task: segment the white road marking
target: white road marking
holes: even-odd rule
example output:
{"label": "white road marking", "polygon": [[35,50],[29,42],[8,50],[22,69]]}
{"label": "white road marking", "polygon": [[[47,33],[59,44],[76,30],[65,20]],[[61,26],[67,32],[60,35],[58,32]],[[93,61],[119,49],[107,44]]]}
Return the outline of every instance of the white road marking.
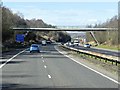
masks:
{"label": "white road marking", "polygon": [[45,66],[44,64],[44,68],[47,68],[46,64]]}
{"label": "white road marking", "polygon": [[42,60],[43,62],[45,61],[43,60]]}
{"label": "white road marking", "polygon": [[77,61],[73,58],[69,57],[68,55],[64,55],[64,53],[60,51],[56,46],[55,48],[58,52],[62,54],[68,58],[81,65],[89,69],[90,70],[91,70],[100,75],[114,82],[118,84],[120,84],[120,82],[117,81],[111,78],[110,77],[103,74],[87,66],[83,64],[78,61]]}
{"label": "white road marking", "polygon": [[42,56],[41,58],[43,58]]}
{"label": "white road marking", "polygon": [[22,51],[12,57],[6,61],[6,62],[1,65],[0,64],[0,68],[4,67],[6,64],[16,57],[22,53],[26,51],[26,49]]}
{"label": "white road marking", "polygon": [[48,78],[52,78],[51,75],[48,75]]}

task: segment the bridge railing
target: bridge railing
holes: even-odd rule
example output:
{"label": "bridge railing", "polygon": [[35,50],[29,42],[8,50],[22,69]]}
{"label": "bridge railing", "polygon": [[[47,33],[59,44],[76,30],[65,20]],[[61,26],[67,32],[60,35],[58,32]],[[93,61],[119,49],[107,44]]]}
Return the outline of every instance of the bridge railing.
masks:
{"label": "bridge railing", "polygon": [[11,28],[11,30],[18,31],[83,31],[81,32],[85,31],[83,32],[90,31],[118,31],[118,28]]}

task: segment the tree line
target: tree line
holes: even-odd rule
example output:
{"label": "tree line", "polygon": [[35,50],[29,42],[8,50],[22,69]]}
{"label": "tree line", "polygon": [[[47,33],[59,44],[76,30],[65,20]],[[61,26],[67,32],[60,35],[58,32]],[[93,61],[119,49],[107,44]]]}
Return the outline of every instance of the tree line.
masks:
{"label": "tree line", "polygon": [[[114,45],[118,45],[118,38],[119,34],[118,36],[118,31],[104,31],[106,32],[101,31],[97,32],[95,31],[94,33],[96,38],[100,44],[109,45],[109,46]],[[105,22],[100,24],[95,24],[93,27],[92,25],[88,25],[87,27],[92,28],[118,28],[118,16],[117,15],[113,17],[114,18],[109,19]],[[90,42],[88,41],[93,41],[93,39],[90,34],[91,33],[87,32],[87,41]]]}
{"label": "tree line", "polygon": [[[24,34],[28,32],[24,31],[13,31],[9,29],[15,27],[24,28],[53,28],[57,27],[50,24],[45,23],[42,19],[35,19],[27,20],[29,19],[24,19],[23,15],[20,13],[13,13],[9,8],[2,6],[1,5],[0,9],[2,9],[2,43],[3,45],[7,45],[14,44],[15,42],[15,35],[18,34]],[[45,35],[57,41],[67,42],[67,41],[71,39],[71,38],[66,32],[62,32],[48,31],[44,31],[40,32],[30,32],[26,35],[25,40],[27,42],[31,41],[29,40],[33,40],[35,41]]]}

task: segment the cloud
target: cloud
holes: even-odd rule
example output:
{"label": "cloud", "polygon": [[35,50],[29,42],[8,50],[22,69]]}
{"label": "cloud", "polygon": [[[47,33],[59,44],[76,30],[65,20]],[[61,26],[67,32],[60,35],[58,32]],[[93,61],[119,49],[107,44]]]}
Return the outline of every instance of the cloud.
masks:
{"label": "cloud", "polygon": [[[25,19],[30,19],[34,18],[39,19],[44,19],[42,20],[49,24],[60,25],[80,25],[93,24],[106,21],[104,20],[111,18],[116,14],[117,14],[117,10],[113,9],[114,8],[110,8],[98,9],[99,8],[93,9],[89,8],[89,6],[85,8],[76,7],[68,8],[64,7],[64,9],[61,5],[62,8],[59,7],[61,6],[55,7],[56,6],[50,7],[51,6],[45,7],[47,6],[41,6],[41,7],[37,5],[31,4],[33,3],[26,5],[23,3],[24,4],[20,4],[13,6],[15,5],[12,5],[11,10],[15,13],[19,12],[18,11],[22,13],[23,14]],[[66,3],[65,5],[67,5]]]}
{"label": "cloud", "polygon": [[[84,17],[82,16],[84,16],[89,13],[90,13],[89,9],[88,11],[80,10],[71,10],[73,9],[69,10],[51,10],[41,9],[33,8],[28,10],[24,9],[19,9],[19,13],[20,12],[22,12],[24,16],[24,18],[29,19],[35,18],[39,18],[43,19],[46,23],[63,24],[74,24],[74,25],[78,23],[79,24],[83,23],[84,20],[80,19]],[[13,13],[17,13],[18,11],[17,9],[11,9],[15,12]]]}
{"label": "cloud", "polygon": [[[43,21],[45,21],[47,23],[57,25],[81,25],[92,24],[101,23],[102,20],[102,22],[104,21],[109,18],[108,17],[107,15],[105,16],[104,17],[103,12],[96,13],[96,11],[92,10],[78,10],[80,9],[76,10],[78,9],[74,10],[75,9],[68,10],[64,9],[66,10],[53,10],[45,9],[33,8],[29,9],[29,10],[24,8],[24,9],[22,8],[18,10],[16,9],[11,9],[15,12],[19,12],[18,11],[22,13],[23,13],[25,19],[29,19],[36,18],[43,19]],[[112,12],[110,10],[106,10],[108,14]]]}
{"label": "cloud", "polygon": [[88,21],[92,22],[96,22],[98,20],[96,19],[89,19]]}
{"label": "cloud", "polygon": [[104,12],[105,12],[108,13],[106,12],[111,13],[118,13],[118,10],[110,9],[105,9]]}

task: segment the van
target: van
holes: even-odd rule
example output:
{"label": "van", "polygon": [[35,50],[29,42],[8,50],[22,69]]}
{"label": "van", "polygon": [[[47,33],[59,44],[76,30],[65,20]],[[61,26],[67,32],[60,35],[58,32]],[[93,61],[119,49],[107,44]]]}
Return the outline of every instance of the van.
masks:
{"label": "van", "polygon": [[42,43],[43,46],[46,46],[46,40],[43,40]]}

